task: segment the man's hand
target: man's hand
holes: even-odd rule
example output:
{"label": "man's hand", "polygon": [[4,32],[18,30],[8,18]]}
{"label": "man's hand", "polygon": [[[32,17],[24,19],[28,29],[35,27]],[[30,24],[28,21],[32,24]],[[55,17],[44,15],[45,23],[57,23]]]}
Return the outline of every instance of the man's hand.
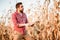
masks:
{"label": "man's hand", "polygon": [[33,26],[35,24],[33,23],[28,23],[28,26]]}
{"label": "man's hand", "polygon": [[28,26],[30,24],[19,24],[19,28],[20,27]]}
{"label": "man's hand", "polygon": [[25,26],[25,24],[19,24],[19,27],[21,27]]}
{"label": "man's hand", "polygon": [[33,23],[28,23],[24,26],[28,27],[26,26],[33,26],[35,24]]}

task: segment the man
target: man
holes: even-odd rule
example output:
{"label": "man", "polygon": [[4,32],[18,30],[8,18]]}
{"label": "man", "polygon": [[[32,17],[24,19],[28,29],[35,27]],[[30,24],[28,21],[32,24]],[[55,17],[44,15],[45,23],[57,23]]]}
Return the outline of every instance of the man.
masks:
{"label": "man", "polygon": [[[25,13],[23,12],[24,9],[22,4],[22,2],[20,2],[16,4],[16,12],[12,14],[12,20],[14,25],[14,40],[21,40],[22,39],[22,37],[25,37],[26,34],[25,34],[25,27],[26,27],[26,25],[30,25],[30,23],[29,24],[25,24],[28,23],[28,21],[26,16]],[[27,36],[26,36],[27,37]],[[29,37],[28,38],[29,38]],[[19,38],[20,38],[20,39]],[[29,39],[28,40],[29,40]]]}

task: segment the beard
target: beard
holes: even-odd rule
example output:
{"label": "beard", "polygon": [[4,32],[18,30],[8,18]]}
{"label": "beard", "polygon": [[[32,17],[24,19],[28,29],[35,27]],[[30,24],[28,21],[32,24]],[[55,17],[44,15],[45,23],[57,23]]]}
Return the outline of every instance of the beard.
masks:
{"label": "beard", "polygon": [[20,10],[21,13],[23,13],[23,10]]}

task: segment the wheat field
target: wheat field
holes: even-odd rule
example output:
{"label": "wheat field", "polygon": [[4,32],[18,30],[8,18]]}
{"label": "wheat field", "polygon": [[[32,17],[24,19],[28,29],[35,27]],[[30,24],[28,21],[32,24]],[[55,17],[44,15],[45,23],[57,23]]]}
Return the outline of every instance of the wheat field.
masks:
{"label": "wheat field", "polygon": [[[28,20],[32,22],[32,20],[34,17],[35,19],[33,21],[35,20],[35,23],[31,26],[26,27],[27,33],[28,35],[29,33],[29,36],[33,38],[35,40],[60,40],[60,6],[59,8],[60,4],[60,0],[58,2],[55,0],[54,1],[54,6],[51,10],[50,12],[48,6],[50,2],[49,0],[46,0],[45,4],[43,5],[45,6],[36,6],[38,7],[33,9],[37,10],[35,9],[39,10],[37,11],[32,12],[36,14],[33,16],[28,16]],[[12,24],[10,24],[6,26],[5,27],[5,23],[3,22],[1,22],[0,25],[0,40],[13,40],[13,36],[14,38],[13,34],[14,30],[12,26],[10,25]],[[30,13],[31,9],[29,9],[25,12]],[[40,14],[41,15],[38,14],[39,12]],[[39,5],[39,0],[38,3]],[[10,22],[11,22],[11,21],[10,20]],[[28,40],[28,39],[27,38],[27,40]],[[32,17],[33,17],[33,18],[32,18]]]}

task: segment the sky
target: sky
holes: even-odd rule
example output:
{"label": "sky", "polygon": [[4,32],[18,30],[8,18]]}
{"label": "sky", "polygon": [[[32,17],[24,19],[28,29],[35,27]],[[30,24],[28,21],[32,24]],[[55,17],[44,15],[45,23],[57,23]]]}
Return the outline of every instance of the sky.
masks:
{"label": "sky", "polygon": [[10,10],[11,6],[13,10],[14,9],[15,11],[15,4],[18,2],[22,2],[24,6],[25,11],[28,7],[29,7],[32,2],[33,1],[34,2],[36,2],[32,0],[28,1],[30,0],[0,0],[0,16],[6,13],[9,8]]}
{"label": "sky", "polygon": [[[25,11],[26,10],[31,7],[31,4],[35,4],[34,6],[38,5],[37,4],[36,5],[37,0],[0,0],[0,16],[7,13],[7,9],[8,11],[12,6],[12,9],[16,10],[15,9],[15,4],[18,2],[22,2],[24,6]],[[42,5],[44,1],[45,0],[41,0],[40,3]]]}

